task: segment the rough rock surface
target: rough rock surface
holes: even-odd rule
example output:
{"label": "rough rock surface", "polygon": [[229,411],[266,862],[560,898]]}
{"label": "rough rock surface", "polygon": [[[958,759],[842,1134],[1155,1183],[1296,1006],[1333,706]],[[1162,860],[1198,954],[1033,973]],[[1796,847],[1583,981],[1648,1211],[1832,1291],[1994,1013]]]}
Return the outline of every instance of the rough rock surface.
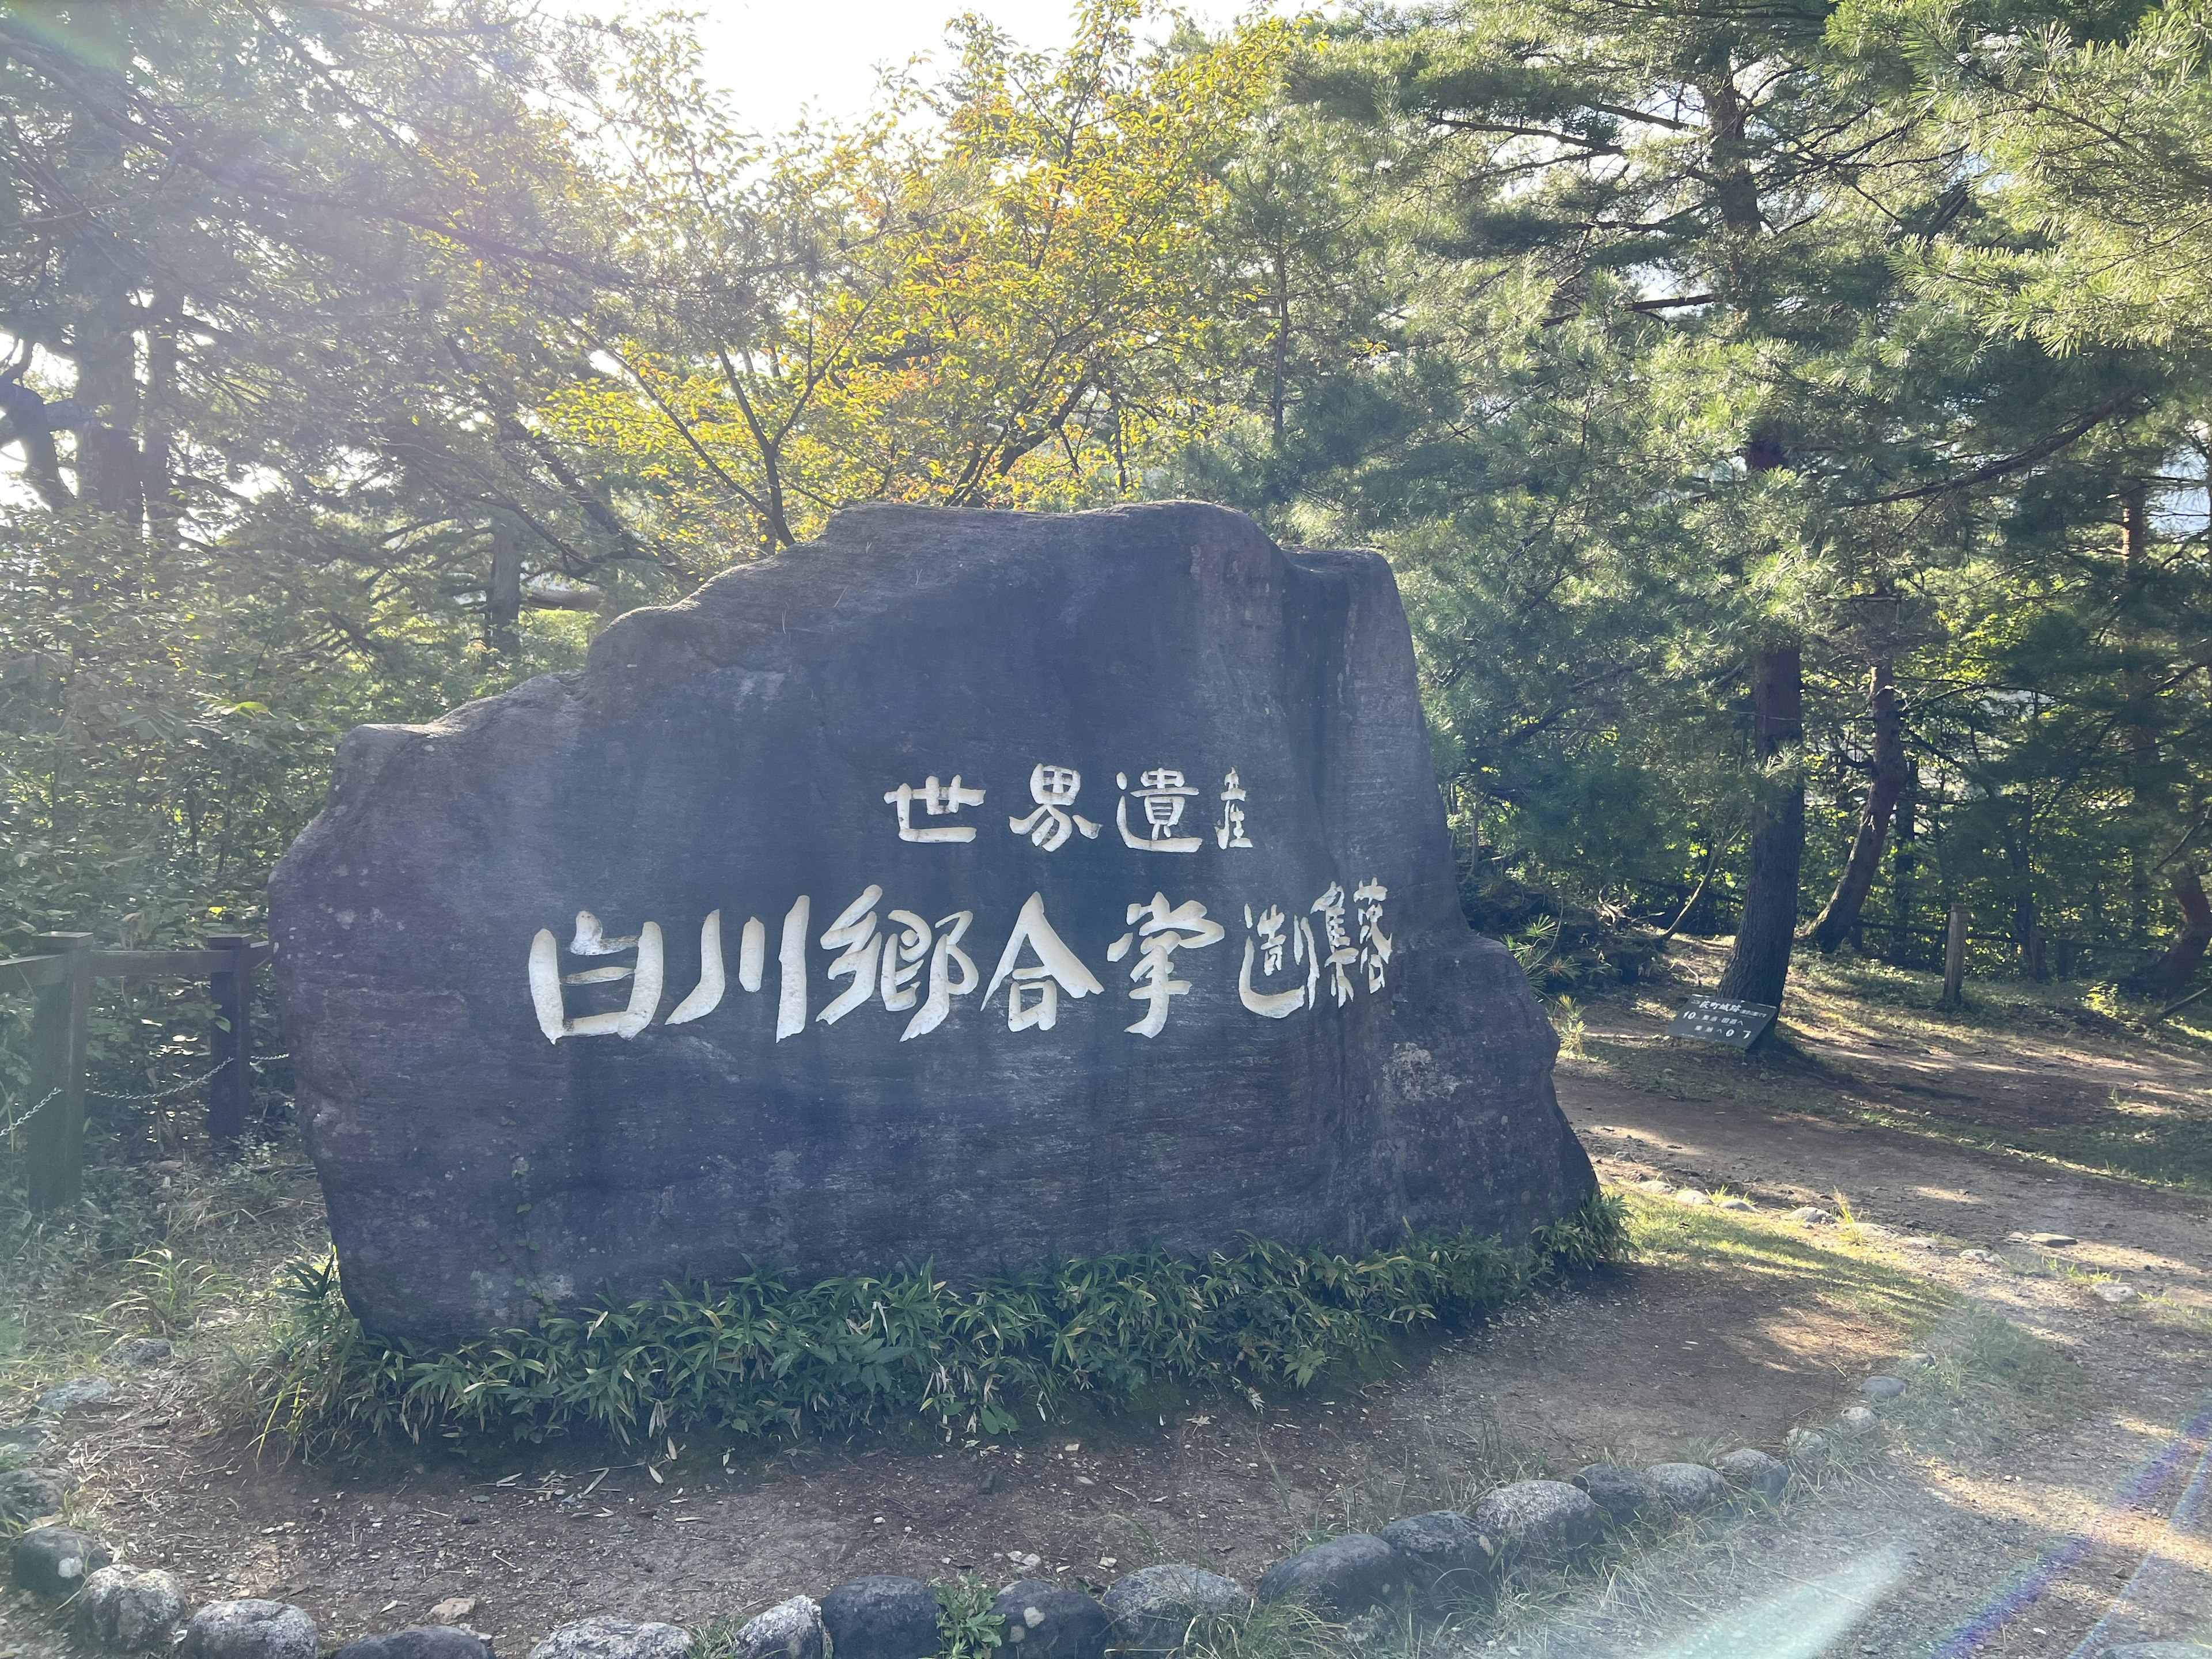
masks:
{"label": "rough rock surface", "polygon": [[475,1632],[459,1627],[434,1624],[364,1636],[340,1646],[331,1659],[492,1659],[491,1645]]}
{"label": "rough rock surface", "polygon": [[874,507],[838,514],[818,542],[726,572],[678,605],[629,613],[597,638],[586,672],[543,678],[422,727],[361,727],[342,744],[330,800],[271,881],[271,933],[306,1140],[320,1174],[354,1310],[382,1334],[466,1338],[604,1289],[626,1295],[771,1262],[806,1277],[927,1259],[952,1272],[1150,1243],[1196,1249],[1258,1235],[1361,1245],[1430,1225],[1524,1237],[1586,1200],[1595,1177],[1553,1097],[1553,1034],[1509,952],[1466,927],[1402,611],[1388,566],[1367,552],[1283,552],[1238,513],[1174,502],[1061,516]]}
{"label": "rough rock surface", "polygon": [[820,1606],[812,1598],[801,1594],[767,1609],[742,1626],[732,1643],[732,1659],[823,1659],[825,1643]]}
{"label": "rough rock surface", "polygon": [[1827,1438],[1816,1431],[1799,1426],[1790,1431],[1786,1443],[1786,1461],[1794,1465],[1808,1468],[1817,1467],[1826,1461],[1830,1449]]}
{"label": "rough rock surface", "polygon": [[1406,1564],[1412,1587],[1419,1595],[1445,1597],[1474,1593],[1479,1579],[1493,1565],[1493,1553],[1474,1522],[1459,1512],[1447,1509],[1401,1518],[1383,1528],[1380,1534]]}
{"label": "rough rock surface", "polygon": [[994,1601],[992,1611],[1005,1619],[1006,1652],[1027,1659],[1102,1659],[1113,1632],[1111,1619],[1101,1604],[1087,1594],[1041,1580],[1025,1579],[1007,1585]]}
{"label": "rough rock surface", "polygon": [[532,1650],[528,1659],[685,1659],[690,1642],[688,1632],[678,1626],[657,1622],[636,1622],[604,1616],[576,1621],[556,1628]]}
{"label": "rough rock surface", "polygon": [[297,1607],[265,1599],[240,1599],[212,1603],[200,1609],[191,1620],[179,1649],[180,1659],[316,1659],[319,1644],[319,1632],[309,1615]]}
{"label": "rough rock surface", "polygon": [[68,1527],[49,1526],[29,1529],[16,1540],[12,1557],[12,1578],[15,1585],[42,1597],[60,1598],[78,1594],[88,1575],[108,1564],[112,1559],[107,1546],[91,1534]]}
{"label": "rough rock surface", "polygon": [[106,1402],[114,1394],[114,1386],[110,1379],[97,1374],[76,1377],[46,1390],[38,1396],[37,1406],[40,1411],[58,1414]]}
{"label": "rough rock surface", "polygon": [[19,1525],[59,1510],[73,1483],[67,1473],[54,1468],[30,1468],[0,1472],[0,1524]]}
{"label": "rough rock surface", "polygon": [[1626,1465],[1602,1463],[1586,1466],[1571,1478],[1571,1484],[1589,1495],[1616,1525],[1626,1525],[1641,1515],[1648,1516],[1657,1513],[1662,1504],[1651,1482],[1643,1471]]}
{"label": "rough rock surface", "polygon": [[1893,1376],[1879,1375],[1867,1378],[1862,1385],[1862,1392],[1867,1398],[1879,1401],[1887,1401],[1901,1396],[1907,1389],[1907,1385],[1903,1379]]}
{"label": "rough rock surface", "polygon": [[1252,1596],[1231,1579],[1195,1566],[1164,1563],[1136,1571],[1117,1580],[1105,1593],[1102,1602],[1114,1625],[1116,1640],[1126,1652],[1164,1653],[1180,1647],[1193,1621],[1201,1617],[1226,1617],[1240,1613],[1251,1606]]}
{"label": "rough rock surface", "polygon": [[1771,1501],[1778,1500],[1787,1487],[1790,1470],[1786,1464],[1758,1449],[1744,1448],[1727,1453],[1716,1461],[1715,1468],[1730,1486],[1759,1493]]}
{"label": "rough rock surface", "polygon": [[1261,1602],[1299,1601],[1337,1620],[1351,1619],[1404,1592],[1409,1577],[1407,1565],[1382,1538],[1370,1534],[1346,1534],[1276,1563],[1261,1579],[1255,1595]]}
{"label": "rough rock surface", "polygon": [[173,1357],[173,1346],[168,1339],[146,1336],[124,1337],[110,1346],[100,1357],[102,1365],[123,1365],[140,1367],[168,1363]]}
{"label": "rough rock surface", "polygon": [[1725,1499],[1728,1483],[1719,1473],[1707,1466],[1682,1462],[1669,1462],[1651,1467],[1644,1472],[1659,1499],[1675,1513],[1687,1515],[1711,1508]]}
{"label": "rough rock surface", "polygon": [[1604,1532],[1605,1515],[1587,1493],[1567,1483],[1542,1479],[1514,1482],[1485,1494],[1471,1515],[1476,1528],[1496,1545],[1500,1554],[1541,1559],[1559,1559],[1595,1543]]}
{"label": "rough rock surface", "polygon": [[835,1586],[820,1599],[821,1617],[836,1659],[928,1659],[939,1648],[938,1603],[932,1588],[921,1580],[888,1575],[872,1575],[848,1580]]}
{"label": "rough rock surface", "polygon": [[29,1421],[0,1431],[0,1453],[22,1456],[37,1456],[46,1451],[54,1439],[51,1423],[45,1419],[34,1418]]}
{"label": "rough rock surface", "polygon": [[166,1652],[189,1610],[181,1586],[173,1575],[160,1569],[115,1565],[99,1568],[84,1582],[82,1616],[96,1645],[118,1653]]}

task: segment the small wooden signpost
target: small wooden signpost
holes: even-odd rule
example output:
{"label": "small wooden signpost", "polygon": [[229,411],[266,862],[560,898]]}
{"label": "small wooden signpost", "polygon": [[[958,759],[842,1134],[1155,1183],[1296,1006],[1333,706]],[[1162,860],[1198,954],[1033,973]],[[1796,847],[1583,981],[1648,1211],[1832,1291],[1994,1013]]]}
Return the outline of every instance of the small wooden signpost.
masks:
{"label": "small wooden signpost", "polygon": [[1670,1036],[1723,1044],[1747,1052],[1777,1017],[1778,1006],[1703,995],[1692,996],[1674,1016],[1668,1030]]}

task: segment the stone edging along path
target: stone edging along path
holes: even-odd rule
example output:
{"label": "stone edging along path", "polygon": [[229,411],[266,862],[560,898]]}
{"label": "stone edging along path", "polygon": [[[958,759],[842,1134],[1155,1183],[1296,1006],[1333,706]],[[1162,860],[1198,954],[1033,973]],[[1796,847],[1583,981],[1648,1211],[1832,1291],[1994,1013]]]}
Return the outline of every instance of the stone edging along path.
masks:
{"label": "stone edging along path", "polygon": [[[1780,1457],[1745,1447],[1705,1464],[1589,1465],[1567,1482],[1526,1479],[1490,1491],[1468,1511],[1442,1510],[1401,1518],[1373,1534],[1344,1534],[1273,1565],[1252,1590],[1197,1566],[1161,1564],[1126,1575],[1098,1597],[1041,1579],[1019,1578],[999,1592],[989,1610],[1023,1659],[1102,1659],[1109,1651],[1167,1654],[1182,1646],[1194,1620],[1241,1615],[1257,1604],[1297,1602],[1358,1634],[1389,1613],[1448,1604],[1513,1562],[1567,1564],[1618,1526],[1695,1516],[1738,1498],[1771,1503],[1780,1498],[1794,1470],[1814,1470],[1831,1455],[1826,1437],[1799,1428]],[[322,1638],[309,1614],[289,1604],[256,1599],[215,1601],[193,1612],[172,1573],[117,1562],[98,1536],[61,1524],[42,1524],[26,1531],[13,1548],[13,1582],[68,1615],[95,1648],[116,1655],[181,1652],[182,1659],[318,1659]],[[876,1575],[844,1581],[817,1600],[802,1594],[768,1609],[717,1645],[716,1659],[931,1659],[944,1645],[937,1589],[921,1579]],[[527,1659],[687,1659],[695,1635],[680,1626],[595,1617],[562,1626],[536,1645]],[[493,1659],[489,1641],[459,1622],[453,1622],[363,1636],[337,1648],[337,1659]],[[49,1514],[66,1495],[69,1477],[55,1470],[18,1470],[0,1477],[0,1497]],[[1905,1379],[1881,1375],[1862,1385],[1868,1404],[1846,1407],[1835,1431],[1856,1437],[1879,1422],[1872,1407],[1906,1393]]]}

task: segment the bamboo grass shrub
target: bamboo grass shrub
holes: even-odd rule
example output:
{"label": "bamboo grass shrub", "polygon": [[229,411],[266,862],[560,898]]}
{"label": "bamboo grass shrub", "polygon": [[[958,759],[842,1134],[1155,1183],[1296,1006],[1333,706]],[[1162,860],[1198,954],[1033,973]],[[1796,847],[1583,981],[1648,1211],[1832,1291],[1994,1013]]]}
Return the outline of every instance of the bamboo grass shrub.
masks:
{"label": "bamboo grass shrub", "polygon": [[1620,1200],[1602,1196],[1519,1248],[1470,1233],[1425,1233],[1360,1255],[1247,1237],[1233,1249],[1187,1256],[1157,1249],[1061,1261],[961,1285],[921,1267],[797,1286],[783,1273],[759,1271],[718,1285],[665,1285],[659,1296],[560,1314],[449,1352],[416,1352],[370,1336],[343,1304],[332,1259],[293,1264],[267,1342],[240,1357],[222,1392],[232,1425],[308,1455],[366,1437],[507,1433],[527,1441],[588,1425],[629,1443],[702,1426],[744,1436],[850,1430],[917,1419],[947,1433],[1005,1434],[1030,1413],[1045,1421],[1072,1395],[1113,1405],[1157,1382],[1306,1385],[1332,1363],[1364,1358],[1400,1334],[1456,1327],[1568,1275],[1600,1267],[1627,1249]]}

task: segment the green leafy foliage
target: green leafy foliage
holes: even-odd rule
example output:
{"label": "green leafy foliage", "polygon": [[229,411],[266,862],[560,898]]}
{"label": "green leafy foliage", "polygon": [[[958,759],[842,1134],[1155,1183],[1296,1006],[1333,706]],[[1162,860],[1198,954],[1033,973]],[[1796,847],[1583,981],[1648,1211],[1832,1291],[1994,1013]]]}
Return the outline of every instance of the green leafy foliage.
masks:
{"label": "green leafy foliage", "polygon": [[938,1659],[987,1659],[991,1651],[1005,1645],[1006,1619],[991,1611],[995,1594],[985,1579],[972,1574],[963,1574],[953,1581],[939,1581],[933,1585],[939,1604],[940,1639]]}
{"label": "green leafy foliage", "polygon": [[781,1274],[758,1273],[722,1285],[666,1286],[658,1297],[556,1315],[453,1352],[416,1352],[371,1338],[346,1310],[326,1260],[289,1277],[295,1294],[266,1347],[244,1358],[224,1387],[234,1425],[311,1453],[360,1435],[506,1432],[529,1440],[586,1425],[629,1442],[701,1425],[746,1436],[848,1430],[919,1420],[948,1432],[1002,1435],[1079,1395],[1110,1406],[1154,1383],[1258,1383],[1303,1389],[1332,1364],[1369,1358],[1395,1337],[1456,1325],[1528,1294],[1562,1274],[1595,1269],[1626,1249],[1625,1218],[1616,1200],[1601,1199],[1517,1249],[1473,1234],[1426,1234],[1358,1256],[1249,1238],[1235,1249],[1184,1257],[1158,1249],[1057,1262],[960,1286],[921,1267],[796,1286]]}

